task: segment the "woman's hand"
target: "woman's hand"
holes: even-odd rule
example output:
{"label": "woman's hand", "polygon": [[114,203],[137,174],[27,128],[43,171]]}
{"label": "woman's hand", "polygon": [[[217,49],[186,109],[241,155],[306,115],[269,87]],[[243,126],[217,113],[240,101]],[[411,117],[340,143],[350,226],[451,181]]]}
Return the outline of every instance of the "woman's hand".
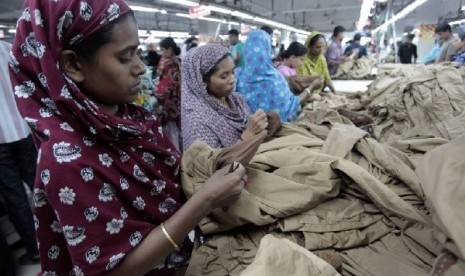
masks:
{"label": "woman's hand", "polygon": [[241,139],[244,140],[248,139],[264,132],[266,132],[266,128],[268,127],[268,122],[266,113],[261,109],[259,109],[249,118],[247,126],[245,130],[241,135]]}
{"label": "woman's hand", "polygon": [[308,88],[312,91],[314,90],[321,89],[324,84],[324,79],[325,78],[321,77],[319,78],[318,78],[312,81],[312,82]]}
{"label": "woman's hand", "polygon": [[322,96],[318,93],[319,94],[313,94],[311,95],[309,100],[312,101],[320,101],[322,100]]}
{"label": "woman's hand", "polygon": [[[208,202],[212,210],[216,208],[226,207],[233,204],[238,200],[247,181],[245,173],[246,171],[244,167],[239,162],[234,162],[234,164],[227,165],[213,174],[205,183],[202,188],[197,194],[203,197],[206,202]],[[235,169],[231,173],[231,168]]]}

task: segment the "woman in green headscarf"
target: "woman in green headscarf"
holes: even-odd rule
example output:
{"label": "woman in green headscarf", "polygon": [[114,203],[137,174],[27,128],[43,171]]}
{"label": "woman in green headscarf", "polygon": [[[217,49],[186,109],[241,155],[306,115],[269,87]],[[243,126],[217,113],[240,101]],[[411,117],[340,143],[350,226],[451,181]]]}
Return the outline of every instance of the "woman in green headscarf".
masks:
{"label": "woman in green headscarf", "polygon": [[326,60],[323,53],[326,47],[326,41],[324,35],[318,32],[313,32],[308,37],[304,45],[310,50],[305,58],[303,63],[297,70],[297,74],[302,75],[306,75],[313,76],[317,75],[324,78],[324,86],[326,86],[332,91],[330,92],[336,93],[333,85],[331,79],[328,69]]}

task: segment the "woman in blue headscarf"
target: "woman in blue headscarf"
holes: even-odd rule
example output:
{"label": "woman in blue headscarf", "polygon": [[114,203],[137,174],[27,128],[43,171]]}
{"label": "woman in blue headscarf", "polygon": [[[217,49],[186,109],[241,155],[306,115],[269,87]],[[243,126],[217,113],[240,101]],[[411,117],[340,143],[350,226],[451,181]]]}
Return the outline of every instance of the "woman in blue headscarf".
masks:
{"label": "woman in blue headscarf", "polygon": [[237,77],[237,91],[243,95],[252,113],[261,108],[264,112],[275,111],[279,114],[282,121],[287,122],[294,120],[297,116],[301,109],[300,104],[305,102],[311,100],[311,87],[296,97],[291,91],[286,80],[278,70],[273,65],[271,56],[272,54],[271,40],[269,34],[262,30],[255,30],[250,32],[245,42],[244,55],[246,63],[244,68],[240,71]]}

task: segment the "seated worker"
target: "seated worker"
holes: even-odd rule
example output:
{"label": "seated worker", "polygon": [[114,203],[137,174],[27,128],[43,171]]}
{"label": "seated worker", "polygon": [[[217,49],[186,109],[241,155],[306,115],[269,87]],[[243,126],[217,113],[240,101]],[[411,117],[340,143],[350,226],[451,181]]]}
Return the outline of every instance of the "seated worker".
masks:
{"label": "seated worker", "polygon": [[226,47],[218,44],[209,44],[195,48],[188,52],[182,63],[181,74],[181,91],[182,95],[181,110],[181,127],[183,139],[184,151],[196,140],[203,141],[213,148],[222,148],[231,146],[241,139],[256,135],[266,130],[268,123],[266,113],[259,109],[251,118],[246,102],[238,93],[233,92],[235,83],[234,68],[234,62]]}
{"label": "seated worker", "polygon": [[326,85],[330,90],[331,92],[335,93],[335,89],[332,82],[328,69],[327,63],[323,52],[326,47],[326,43],[324,35],[318,32],[314,32],[306,39],[305,45],[309,50],[307,55],[304,60],[302,65],[297,69],[297,74],[301,75],[316,76],[320,76],[324,78],[324,82],[323,89]]}
{"label": "seated worker", "polygon": [[11,52],[10,74],[19,111],[29,124],[40,152],[37,162],[37,176],[34,183],[33,200],[36,231],[40,255],[41,275],[177,275],[189,260],[192,247],[188,235],[201,220],[215,209],[229,206],[239,198],[245,182],[245,170],[242,166],[228,174],[228,166],[211,176],[197,193],[187,201],[183,195],[179,174],[180,154],[162,134],[160,123],[153,114],[133,104],[139,93],[142,76],[145,72],[145,67],[137,53],[139,42],[138,31],[133,12],[124,0],[83,1],[79,0],[57,1],[27,0],[17,25],[15,40]]}
{"label": "seated worker", "polygon": [[267,33],[262,30],[255,30],[250,32],[245,43],[244,55],[246,60],[245,66],[241,72],[237,77],[237,91],[242,94],[249,106],[251,113],[263,108],[264,112],[275,111],[279,114],[281,121],[286,122],[294,120],[297,116],[301,109],[301,103],[307,102],[311,97],[311,93],[302,93],[296,96],[291,92],[287,82],[282,74],[273,66],[271,54],[271,42]]}
{"label": "seated worker", "polygon": [[353,40],[353,42],[345,49],[344,54],[345,56],[349,56],[352,51],[357,50],[358,50],[358,54],[357,59],[368,56],[367,55],[367,51],[365,46],[363,46],[360,44],[361,36],[360,34],[355,34]]}
{"label": "seated worker", "polygon": [[[291,90],[293,90],[294,94],[304,91],[302,90],[294,90],[292,83],[293,79],[292,78],[297,76],[296,69],[300,67],[308,51],[308,49],[302,44],[298,42],[292,42],[284,52],[280,56],[283,60],[281,64],[277,68],[280,73],[290,82]],[[302,86],[303,89],[308,88],[310,92],[315,88],[320,87],[323,83],[321,78],[315,79],[313,80],[309,79],[304,81],[307,83],[305,86],[310,85],[310,88]],[[321,100],[321,96],[317,93],[313,93],[309,99],[311,101],[316,101]],[[293,81],[298,81],[295,77]],[[307,78],[309,77],[303,76]]]}
{"label": "seated worker", "polygon": [[298,42],[292,42],[288,47],[281,55],[283,60],[281,64],[277,69],[285,77],[290,77],[296,75],[296,68],[300,67],[308,51],[308,49],[302,44]]}

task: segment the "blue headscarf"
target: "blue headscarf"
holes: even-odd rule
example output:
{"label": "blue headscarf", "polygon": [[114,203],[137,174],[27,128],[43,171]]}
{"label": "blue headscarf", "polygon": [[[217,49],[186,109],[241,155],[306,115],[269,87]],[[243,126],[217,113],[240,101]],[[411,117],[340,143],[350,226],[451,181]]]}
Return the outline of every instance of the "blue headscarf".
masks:
{"label": "blue headscarf", "polygon": [[238,72],[237,81],[237,91],[243,95],[252,113],[261,108],[264,112],[275,111],[279,114],[282,121],[286,122],[294,120],[300,110],[300,100],[298,96],[294,96],[290,90],[287,82],[283,76],[273,65],[271,57],[272,54],[271,41],[269,34],[261,30],[255,30],[250,32],[245,42],[244,55],[246,63],[244,68]]}

